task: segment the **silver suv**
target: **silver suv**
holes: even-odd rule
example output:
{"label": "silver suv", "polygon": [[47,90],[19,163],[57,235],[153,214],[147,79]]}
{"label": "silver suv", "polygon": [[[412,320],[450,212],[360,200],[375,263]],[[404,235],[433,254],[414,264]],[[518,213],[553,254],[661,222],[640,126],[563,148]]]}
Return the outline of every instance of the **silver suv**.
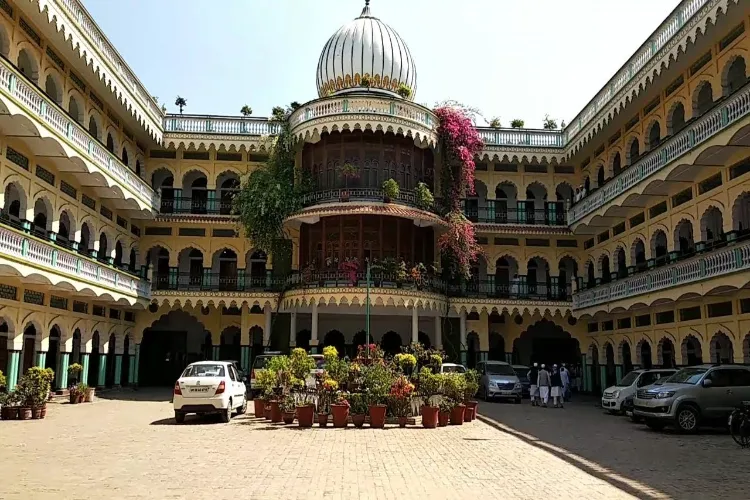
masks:
{"label": "silver suv", "polygon": [[669,378],[661,385],[650,386],[637,391],[634,401],[634,415],[642,418],[649,427],[659,431],[668,425],[673,425],[683,432],[695,432],[700,424],[716,422],[726,424],[728,415],[744,401],[750,400],[750,367],[737,365],[700,365],[681,369]]}

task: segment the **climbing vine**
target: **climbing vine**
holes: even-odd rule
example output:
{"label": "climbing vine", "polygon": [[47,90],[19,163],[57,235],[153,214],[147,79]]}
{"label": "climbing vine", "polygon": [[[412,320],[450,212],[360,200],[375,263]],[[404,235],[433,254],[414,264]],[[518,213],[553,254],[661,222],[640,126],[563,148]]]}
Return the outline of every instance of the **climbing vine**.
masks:
{"label": "climbing vine", "polygon": [[464,217],[461,205],[462,196],[474,193],[474,176],[475,168],[474,157],[480,153],[484,144],[471,119],[465,112],[456,107],[443,106],[434,110],[440,122],[437,132],[440,150],[442,155],[441,194],[447,209],[445,220],[448,225],[448,231],[439,237],[438,244],[442,254],[452,269],[448,269],[452,275],[467,278],[471,277],[471,265],[482,253],[481,246],[477,243],[473,224]]}

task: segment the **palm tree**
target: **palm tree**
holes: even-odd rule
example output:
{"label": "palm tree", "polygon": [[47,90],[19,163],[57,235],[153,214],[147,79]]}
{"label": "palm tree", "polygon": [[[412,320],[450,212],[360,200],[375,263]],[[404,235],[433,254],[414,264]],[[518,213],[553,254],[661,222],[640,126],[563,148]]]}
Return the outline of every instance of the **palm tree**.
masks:
{"label": "palm tree", "polygon": [[253,111],[251,107],[246,104],[241,108],[240,113],[245,117],[246,117],[252,114]]}
{"label": "palm tree", "polygon": [[175,101],[175,105],[179,107],[180,114],[184,113],[183,112],[183,108],[187,105],[187,100],[184,98],[178,95]]}

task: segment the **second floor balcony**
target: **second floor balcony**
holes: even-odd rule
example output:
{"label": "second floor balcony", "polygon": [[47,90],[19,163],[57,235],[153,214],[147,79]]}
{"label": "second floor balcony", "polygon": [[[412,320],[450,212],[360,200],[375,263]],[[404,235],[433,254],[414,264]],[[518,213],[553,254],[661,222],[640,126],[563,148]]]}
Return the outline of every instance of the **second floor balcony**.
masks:
{"label": "second floor balcony", "polygon": [[487,200],[482,204],[476,199],[469,198],[462,201],[464,213],[467,219],[475,223],[486,224],[507,224],[528,225],[567,226],[567,219],[563,202],[543,202],[543,208],[538,208],[534,201],[528,201],[520,200],[515,207],[509,207],[505,200]]}

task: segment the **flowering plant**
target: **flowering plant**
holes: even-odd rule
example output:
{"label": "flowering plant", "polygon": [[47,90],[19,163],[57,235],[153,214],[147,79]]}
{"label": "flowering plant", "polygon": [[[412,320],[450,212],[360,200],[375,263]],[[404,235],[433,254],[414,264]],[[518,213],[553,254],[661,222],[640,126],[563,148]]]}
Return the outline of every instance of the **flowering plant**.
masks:
{"label": "flowering plant", "polygon": [[[377,344],[373,344],[365,345],[361,345],[358,347],[357,358],[357,362],[361,365],[366,365],[374,363],[379,363],[383,361],[384,357],[384,353]],[[367,350],[369,346],[369,359]]]}
{"label": "flowering plant", "polygon": [[414,390],[414,386],[404,375],[400,376],[392,383],[389,394],[389,400],[391,409],[394,415],[398,417],[404,417],[409,415],[411,404],[411,397]]}
{"label": "flowering plant", "polygon": [[446,217],[448,224],[448,231],[441,235],[438,240],[438,245],[441,251],[449,256],[454,274],[467,278],[471,278],[471,266],[483,252],[481,246],[477,243],[476,238],[474,225],[459,211],[450,212]]}
{"label": "flowering plant", "polygon": [[351,406],[348,400],[350,396],[349,392],[344,391],[340,391],[335,394],[334,404],[339,405],[344,405],[348,407],[350,407]]}
{"label": "flowering plant", "polygon": [[347,257],[345,261],[341,262],[339,265],[339,270],[345,271],[348,276],[351,285],[354,285],[356,281],[356,275],[360,268],[360,263],[356,257]]}
{"label": "flowering plant", "polygon": [[410,373],[416,365],[417,361],[416,357],[412,354],[404,353],[395,354],[394,361],[401,369],[405,373]]}

